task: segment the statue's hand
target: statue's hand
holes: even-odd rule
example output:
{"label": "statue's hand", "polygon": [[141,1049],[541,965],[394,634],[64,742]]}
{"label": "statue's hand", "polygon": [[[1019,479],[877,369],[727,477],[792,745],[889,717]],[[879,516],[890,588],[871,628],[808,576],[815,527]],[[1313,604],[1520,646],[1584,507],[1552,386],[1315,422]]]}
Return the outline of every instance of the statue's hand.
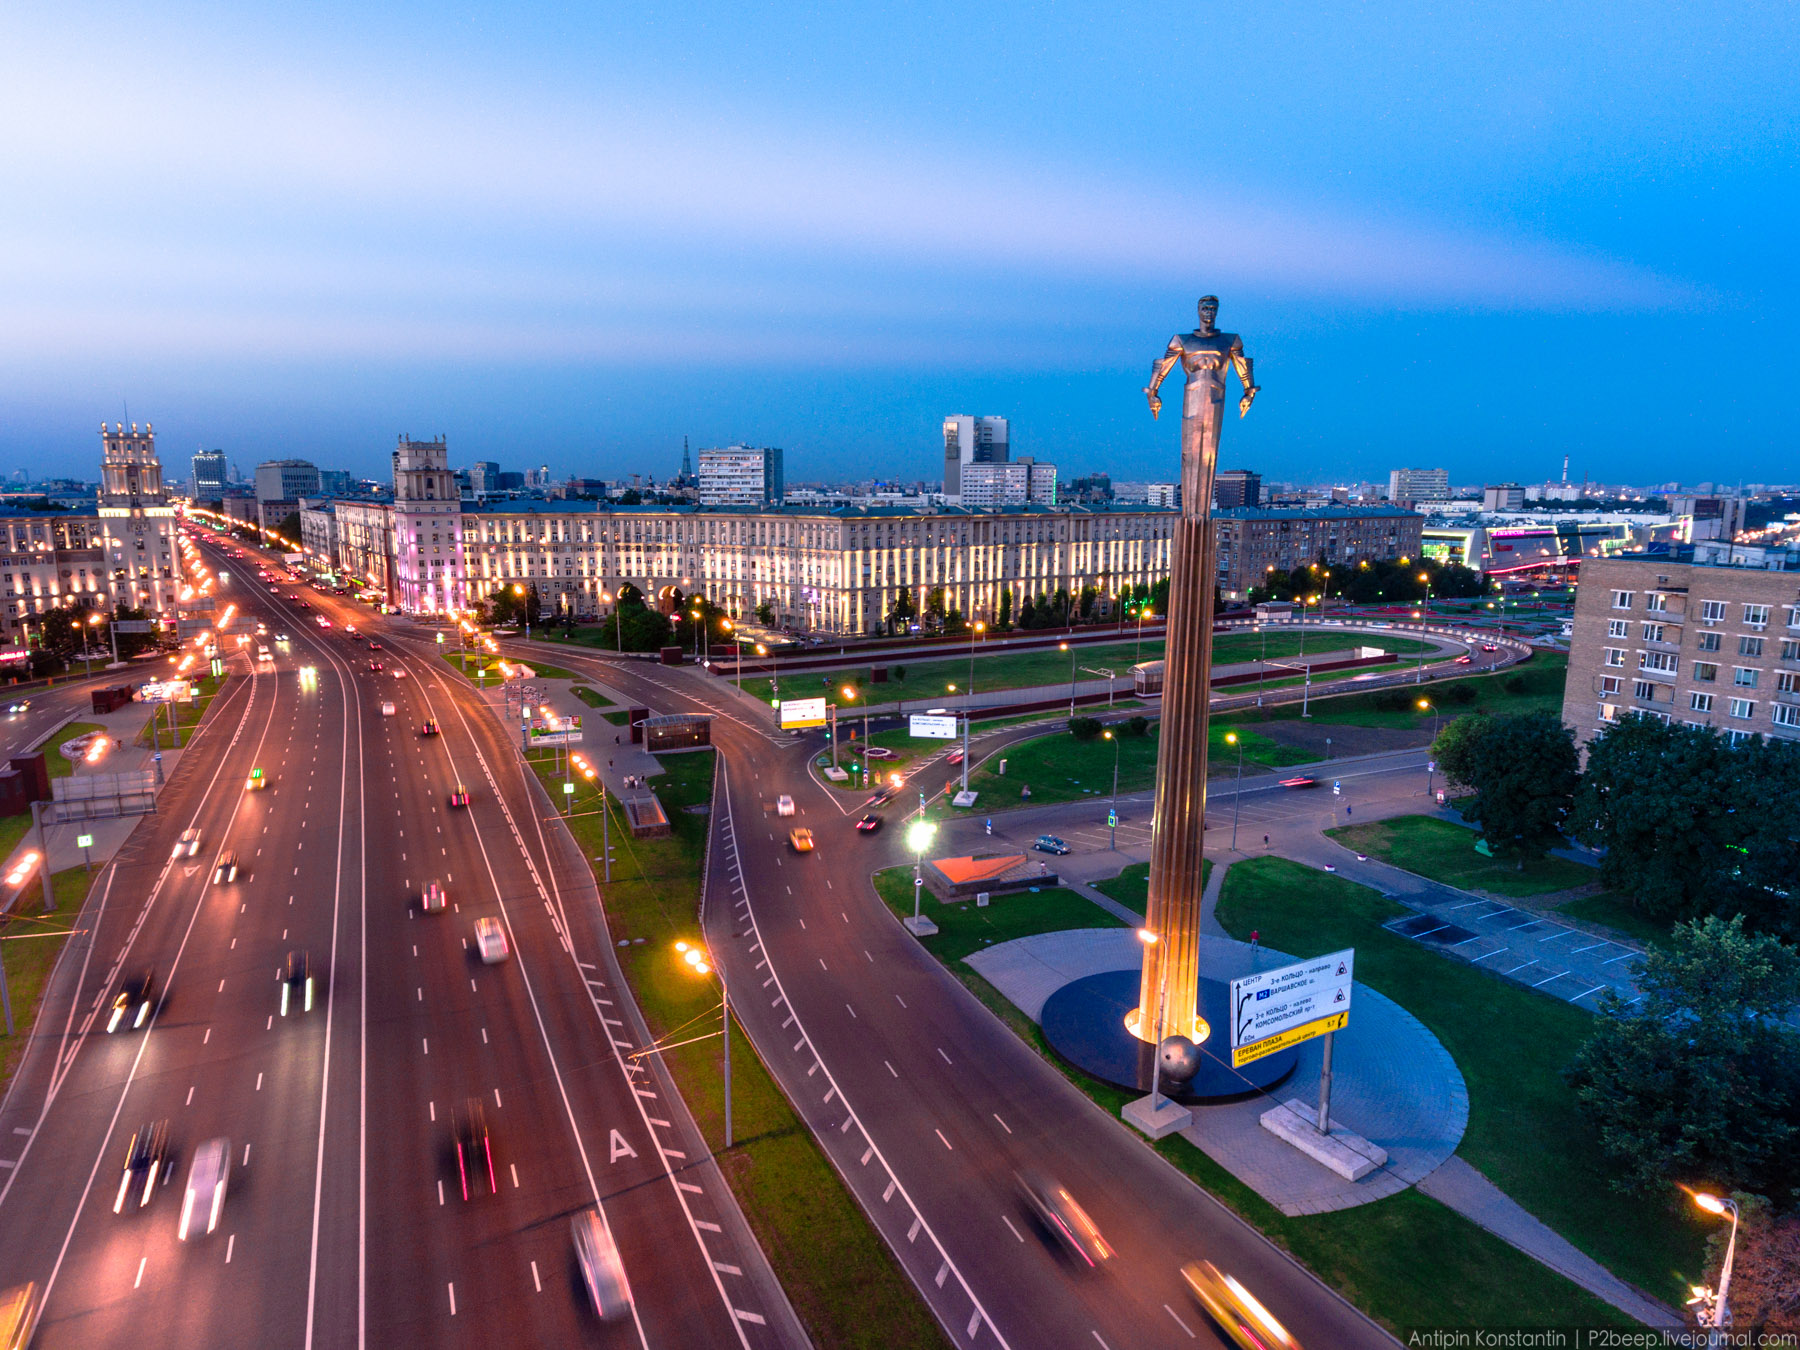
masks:
{"label": "statue's hand", "polygon": [[1158,395],[1147,387],[1144,391],[1147,396],[1150,410],[1154,419],[1158,418],[1162,405],[1162,401]]}
{"label": "statue's hand", "polygon": [[1239,402],[1240,418],[1244,417],[1250,409],[1256,396],[1260,391],[1260,386],[1249,386],[1244,392]]}

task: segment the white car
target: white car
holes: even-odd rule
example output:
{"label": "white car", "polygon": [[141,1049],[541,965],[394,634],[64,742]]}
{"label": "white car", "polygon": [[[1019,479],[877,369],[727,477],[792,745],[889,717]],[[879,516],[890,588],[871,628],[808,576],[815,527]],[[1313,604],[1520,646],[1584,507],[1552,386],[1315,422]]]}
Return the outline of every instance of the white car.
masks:
{"label": "white car", "polygon": [[407,673],[405,669],[397,666],[391,673],[395,679],[401,679],[405,678]]}
{"label": "white car", "polygon": [[201,842],[201,834],[197,828],[191,827],[182,832],[175,846],[171,856],[175,859],[196,856]]}
{"label": "white car", "polygon": [[475,928],[476,943],[482,961],[486,964],[498,964],[509,956],[509,949],[503,928],[498,920],[489,917],[477,920]]}
{"label": "white car", "polygon": [[598,1209],[590,1208],[572,1217],[572,1234],[584,1283],[596,1315],[604,1323],[628,1316],[633,1299],[616,1244]]}
{"label": "white car", "polygon": [[215,1138],[202,1143],[194,1153],[181,1213],[178,1234],[179,1239],[185,1241],[192,1234],[210,1234],[216,1230],[226,1193],[230,1168],[230,1140],[223,1138]]}
{"label": "white car", "polygon": [[384,701],[381,705],[381,715],[386,716],[391,716],[395,715],[396,710],[394,702],[389,701]]}
{"label": "white car", "polygon": [[788,817],[795,815],[796,811],[794,800],[791,796],[783,794],[777,798],[777,816]]}
{"label": "white car", "polygon": [[274,659],[271,650],[265,645],[260,645],[257,649],[257,659],[260,664],[272,664]]}

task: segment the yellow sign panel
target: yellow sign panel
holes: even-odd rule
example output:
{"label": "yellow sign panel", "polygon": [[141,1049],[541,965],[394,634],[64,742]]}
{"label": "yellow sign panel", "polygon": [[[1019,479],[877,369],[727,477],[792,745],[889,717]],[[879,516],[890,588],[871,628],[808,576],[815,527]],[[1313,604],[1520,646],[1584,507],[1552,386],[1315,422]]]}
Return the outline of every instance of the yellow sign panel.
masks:
{"label": "yellow sign panel", "polygon": [[1347,1025],[1348,1014],[1346,1010],[1295,1027],[1233,1050],[1233,1067],[1239,1067],[1278,1051],[1292,1047],[1313,1038],[1342,1029]]}

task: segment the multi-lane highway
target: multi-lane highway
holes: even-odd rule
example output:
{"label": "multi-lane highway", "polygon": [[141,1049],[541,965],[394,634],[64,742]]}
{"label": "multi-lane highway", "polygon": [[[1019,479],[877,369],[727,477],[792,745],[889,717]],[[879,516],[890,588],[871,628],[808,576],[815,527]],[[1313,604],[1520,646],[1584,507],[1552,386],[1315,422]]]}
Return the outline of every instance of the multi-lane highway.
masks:
{"label": "multi-lane highway", "polygon": [[[648,1036],[619,976],[593,879],[493,719],[440,662],[344,637],[348,623],[376,630],[365,609],[309,589],[256,586],[245,563],[229,564],[240,627],[265,621],[276,660],[258,666],[245,652],[159,801],[106,871],[52,982],[25,1062],[0,1112],[0,1269],[46,1291],[39,1346],[339,1346],[509,1343],[759,1347],[803,1343],[794,1316],[660,1065],[625,1060]],[[570,1239],[570,1217],[599,1204],[637,1296],[631,1317],[603,1328],[587,1312]],[[216,1233],[180,1241],[175,1234],[190,1159],[203,1140],[229,1138],[233,1176]],[[168,1121],[173,1180],[114,1213],[129,1141],[142,1124]],[[154,968],[157,1005],[145,1029],[106,1033],[106,1008],[123,978]],[[452,1129],[479,1102],[491,1138],[493,1168],[459,1169]],[[298,992],[282,1016],[279,979],[292,953],[307,957],[317,990],[309,1011]],[[474,924],[485,917],[503,925],[511,956],[490,966],[475,954]],[[418,897],[435,881],[450,897],[443,912],[422,913]],[[194,857],[170,857],[185,830],[199,832]],[[238,878],[216,881],[215,862],[235,852]],[[457,783],[472,791],[467,809],[448,803]],[[270,786],[245,790],[258,767]]]}
{"label": "multi-lane highway", "polygon": [[[910,860],[898,827],[867,835],[806,768],[813,744],[772,734],[753,706],[695,672],[583,656],[559,648],[557,664],[581,668],[630,701],[660,711],[711,710],[725,778],[717,814],[705,918],[708,939],[732,986],[734,1007],[760,1050],[956,1345],[1148,1347],[1218,1344],[1178,1276],[1182,1262],[1205,1257],[1244,1281],[1305,1346],[1391,1346],[1388,1335],[1167,1165],[992,1016],[894,921],[869,882],[874,870]],[[1067,1185],[1119,1254],[1104,1275],[1075,1270],[1039,1238],[1017,1194],[1014,1171],[1040,1169]],[[810,855],[792,853],[774,806],[780,794],[791,794],[818,844]]]}

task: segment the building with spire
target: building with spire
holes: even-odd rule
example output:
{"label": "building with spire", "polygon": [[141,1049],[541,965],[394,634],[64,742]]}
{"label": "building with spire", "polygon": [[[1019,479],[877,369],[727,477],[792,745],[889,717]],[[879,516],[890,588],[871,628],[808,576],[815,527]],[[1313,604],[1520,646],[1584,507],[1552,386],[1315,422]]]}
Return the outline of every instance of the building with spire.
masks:
{"label": "building with spire", "polygon": [[466,606],[462,544],[462,507],[459,489],[447,462],[447,445],[442,436],[430,441],[415,441],[403,434],[393,455],[394,481],[393,516],[396,602],[407,612],[428,614],[460,609]]}
{"label": "building with spire", "polygon": [[109,432],[105,423],[100,427],[103,441],[102,477],[98,511],[103,527],[112,598],[118,604],[147,609],[153,615],[173,613],[180,585],[180,556],[176,541],[177,526],[175,507],[165,483],[150,423],[140,431],[134,422],[128,430],[117,422]]}

